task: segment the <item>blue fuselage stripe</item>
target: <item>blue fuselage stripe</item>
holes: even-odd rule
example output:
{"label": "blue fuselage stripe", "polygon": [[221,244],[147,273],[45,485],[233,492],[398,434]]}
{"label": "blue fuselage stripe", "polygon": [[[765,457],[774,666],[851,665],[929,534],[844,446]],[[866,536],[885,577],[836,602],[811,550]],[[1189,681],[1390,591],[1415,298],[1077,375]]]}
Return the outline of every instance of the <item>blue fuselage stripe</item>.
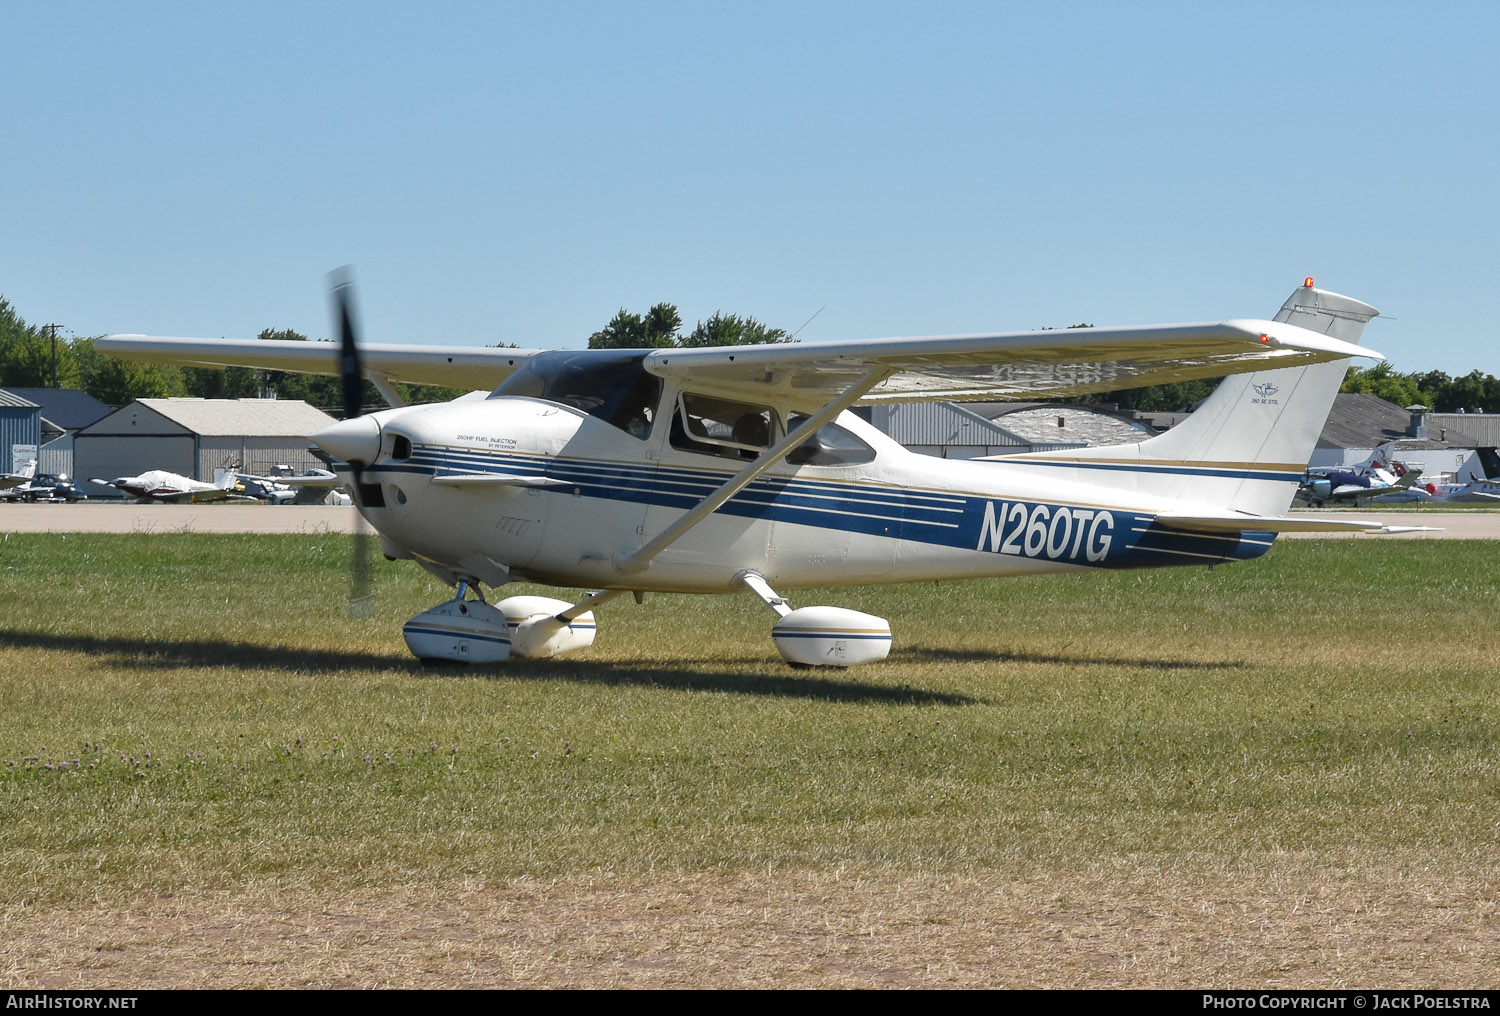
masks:
{"label": "blue fuselage stripe", "polygon": [[[1151,513],[977,494],[913,491],[882,484],[840,483],[779,476],[758,478],[719,508],[717,514],[1090,567],[1139,567],[1214,563],[1252,558],[1266,553],[1275,537],[1271,532],[1191,533],[1159,525]],[[733,474],[722,470],[648,466],[502,452],[481,452],[423,446],[402,464],[390,463],[369,472],[432,474],[488,472],[547,477],[566,486],[546,488],[586,497],[681,510],[691,509]],[[1284,481],[1286,475],[1264,471],[1167,467],[1149,471]],[[1123,469],[1135,467],[1060,461],[1049,465]]]}

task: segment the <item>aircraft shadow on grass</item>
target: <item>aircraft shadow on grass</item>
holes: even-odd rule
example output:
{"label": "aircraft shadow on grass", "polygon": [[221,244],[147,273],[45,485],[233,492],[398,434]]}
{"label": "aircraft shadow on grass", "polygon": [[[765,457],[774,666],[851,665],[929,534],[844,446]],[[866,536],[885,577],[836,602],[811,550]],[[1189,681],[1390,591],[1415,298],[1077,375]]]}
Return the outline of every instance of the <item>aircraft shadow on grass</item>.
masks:
{"label": "aircraft shadow on grass", "polygon": [[979,662],[1002,663],[1053,664],[1084,666],[1121,667],[1160,670],[1180,669],[1189,670],[1220,670],[1243,669],[1250,665],[1244,661],[1236,660],[1217,661],[1118,657],[1078,654],[1010,652],[985,649],[971,650],[915,646],[900,650],[899,658],[904,661],[928,663],[972,663]]}
{"label": "aircraft shadow on grass", "polygon": [[[79,653],[105,659],[110,666],[125,669],[234,668],[247,671],[320,672],[396,672],[419,676],[457,676],[467,674],[493,679],[560,680],[583,684],[644,686],[675,690],[893,705],[971,705],[983,702],[973,696],[915,688],[908,685],[887,687],[815,674],[755,674],[598,661],[517,660],[489,667],[428,666],[407,657],[373,653],[281,647],[222,640],[144,640],[119,637],[96,637],[0,629],[0,648],[29,649]],[[769,660],[754,659],[735,662],[770,664]]]}

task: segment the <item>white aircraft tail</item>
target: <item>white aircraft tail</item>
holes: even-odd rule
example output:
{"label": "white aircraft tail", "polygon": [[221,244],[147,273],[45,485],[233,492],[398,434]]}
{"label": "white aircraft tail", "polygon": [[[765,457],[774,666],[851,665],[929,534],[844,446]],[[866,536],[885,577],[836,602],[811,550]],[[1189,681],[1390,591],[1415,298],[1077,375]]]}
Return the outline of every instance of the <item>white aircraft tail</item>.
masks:
{"label": "white aircraft tail", "polygon": [[27,460],[25,464],[21,467],[16,475],[30,479],[35,478],[37,467],[37,459],[33,457]]}
{"label": "white aircraft tail", "polygon": [[[1044,453],[1024,458],[1062,459],[1080,464],[1079,478],[1222,510],[1274,516],[1283,514],[1289,507],[1350,362],[1342,359],[1298,367],[1282,368],[1228,376],[1188,419],[1162,435],[1131,445]],[[1379,311],[1352,298],[1312,288],[1310,279],[1290,296],[1273,319],[1356,344],[1365,325]]]}
{"label": "white aircraft tail", "polygon": [[1362,475],[1371,475],[1386,474],[1387,479],[1394,478],[1400,485],[1408,486],[1422,473],[1422,468],[1410,468],[1396,459],[1398,439],[1393,439],[1376,447],[1367,458],[1357,465],[1347,468],[1352,472]]}

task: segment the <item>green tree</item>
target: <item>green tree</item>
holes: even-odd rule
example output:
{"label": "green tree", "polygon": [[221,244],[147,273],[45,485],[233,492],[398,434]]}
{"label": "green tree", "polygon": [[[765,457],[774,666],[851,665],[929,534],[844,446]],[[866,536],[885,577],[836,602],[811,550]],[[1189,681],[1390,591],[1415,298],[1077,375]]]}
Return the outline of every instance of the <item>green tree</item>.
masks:
{"label": "green tree", "polygon": [[588,348],[652,348],[697,347],[750,344],[786,343],[794,340],[782,329],[769,327],[753,318],[717,312],[706,321],[700,321],[688,335],[681,335],[682,320],[676,306],[660,302],[643,315],[631,313],[622,308],[606,326],[589,337]]}
{"label": "green tree", "polygon": [[678,345],[678,333],[683,323],[675,305],[660,303],[651,308],[645,315],[633,314],[622,308],[606,326],[589,337],[588,347],[592,349],[611,348],[664,348]]}
{"label": "green tree", "polygon": [[696,347],[757,344],[779,344],[791,342],[791,337],[782,329],[769,327],[752,318],[717,312],[707,321],[698,323],[691,333],[679,340],[677,344],[684,347]]}
{"label": "green tree", "polygon": [[1388,361],[1383,361],[1370,368],[1353,367],[1349,371],[1341,387],[1342,392],[1366,393],[1375,395],[1398,406],[1404,407],[1422,401],[1423,396],[1414,375],[1397,373]]}
{"label": "green tree", "polygon": [[1208,379],[1182,382],[1122,390],[1090,397],[1087,402],[1111,402],[1117,404],[1120,409],[1147,412],[1180,412],[1188,409],[1212,393],[1219,379]]}
{"label": "green tree", "polygon": [[62,387],[76,388],[80,380],[79,367],[70,343],[66,338],[54,338],[48,331],[26,323],[4,297],[0,297],[0,387],[52,387],[54,378],[54,356],[56,360],[56,379]]}
{"label": "green tree", "polygon": [[94,338],[75,340],[72,351],[79,362],[81,386],[84,391],[108,405],[118,408],[137,398],[178,397],[187,395],[181,368],[171,365],[125,361],[104,355],[94,348]]}
{"label": "green tree", "polygon": [[1482,373],[1476,369],[1463,377],[1454,379],[1446,400],[1452,407],[1451,412],[1461,408],[1468,412],[1482,410],[1495,411],[1499,406],[1494,396],[1500,393],[1500,386],[1493,377]]}

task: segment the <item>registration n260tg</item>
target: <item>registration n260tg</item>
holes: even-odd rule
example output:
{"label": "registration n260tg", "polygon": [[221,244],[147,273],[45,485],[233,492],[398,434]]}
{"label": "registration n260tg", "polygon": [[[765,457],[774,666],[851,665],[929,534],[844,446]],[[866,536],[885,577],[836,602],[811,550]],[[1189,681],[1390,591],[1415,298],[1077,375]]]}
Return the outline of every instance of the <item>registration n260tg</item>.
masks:
{"label": "registration n260tg", "polygon": [[1110,511],[1074,507],[991,500],[987,502],[976,550],[1054,560],[1098,562],[1104,560],[1112,544],[1115,519]]}

